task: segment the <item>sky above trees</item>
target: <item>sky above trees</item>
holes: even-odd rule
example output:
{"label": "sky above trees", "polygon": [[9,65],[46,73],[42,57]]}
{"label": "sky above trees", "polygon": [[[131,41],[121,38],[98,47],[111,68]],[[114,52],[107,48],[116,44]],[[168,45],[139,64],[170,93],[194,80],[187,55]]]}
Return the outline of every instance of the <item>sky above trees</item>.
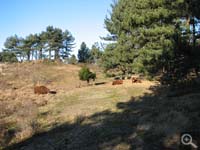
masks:
{"label": "sky above trees", "polygon": [[64,30],[67,29],[71,32],[75,39],[76,46],[73,53],[77,54],[80,45],[83,41],[90,47],[96,42],[100,41],[100,36],[106,36],[107,32],[104,26],[104,20],[106,15],[109,15],[110,5],[112,2],[112,0],[28,0],[1,0],[0,19],[1,17],[0,26],[0,52],[3,47],[3,45],[7,37],[16,34],[19,36],[24,37],[32,33],[38,33],[44,30],[49,25],[60,28]]}

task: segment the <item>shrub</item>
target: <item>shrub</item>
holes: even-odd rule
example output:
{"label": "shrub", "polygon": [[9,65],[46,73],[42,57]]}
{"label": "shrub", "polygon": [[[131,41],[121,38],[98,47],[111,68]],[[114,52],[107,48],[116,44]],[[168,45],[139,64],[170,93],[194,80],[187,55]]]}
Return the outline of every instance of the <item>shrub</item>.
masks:
{"label": "shrub", "polygon": [[90,72],[90,74],[89,78],[92,79],[93,79],[93,82],[96,78],[96,73],[94,73]]}
{"label": "shrub", "polygon": [[96,74],[90,71],[89,68],[88,68],[84,66],[79,72],[79,76],[80,80],[85,81],[87,81],[89,84],[90,79],[91,79],[95,80],[96,78]]}

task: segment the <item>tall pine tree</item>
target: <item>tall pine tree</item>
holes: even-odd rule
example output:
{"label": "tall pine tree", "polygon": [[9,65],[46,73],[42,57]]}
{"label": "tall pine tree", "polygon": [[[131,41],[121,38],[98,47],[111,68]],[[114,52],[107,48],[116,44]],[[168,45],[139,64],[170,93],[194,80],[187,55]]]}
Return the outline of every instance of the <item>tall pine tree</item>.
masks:
{"label": "tall pine tree", "polygon": [[89,61],[90,57],[90,53],[89,49],[86,44],[87,43],[83,42],[82,43],[79,50],[78,51],[78,58],[79,62],[83,63],[87,63]]}
{"label": "tall pine tree", "polygon": [[[186,17],[187,21],[189,16],[190,20],[197,20],[198,16],[199,6],[193,10],[193,6],[199,3],[199,2],[195,0],[191,1],[177,0],[173,1],[163,0],[119,0],[112,4],[112,11],[110,17],[106,17],[105,21],[106,29],[110,32],[110,36],[103,39],[108,40],[114,41],[113,42],[114,47],[109,44],[105,51],[105,55],[107,54],[109,56],[104,62],[107,67],[115,67],[120,69],[124,74],[131,71],[134,72],[141,72],[145,74],[154,74],[161,70],[165,73],[171,73],[175,70],[177,62],[182,63],[181,55],[177,55],[177,51],[183,51],[183,48],[179,48],[182,44],[180,41],[183,37],[184,32],[180,24]],[[192,39],[197,36],[196,30],[194,30]],[[191,27],[190,25],[189,32],[191,32]],[[188,50],[187,46],[183,47]],[[193,40],[193,45],[196,41]],[[197,26],[193,26],[194,29]],[[186,37],[187,40],[191,40]],[[191,23],[195,22],[189,21]],[[183,57],[186,58],[186,55]]]}

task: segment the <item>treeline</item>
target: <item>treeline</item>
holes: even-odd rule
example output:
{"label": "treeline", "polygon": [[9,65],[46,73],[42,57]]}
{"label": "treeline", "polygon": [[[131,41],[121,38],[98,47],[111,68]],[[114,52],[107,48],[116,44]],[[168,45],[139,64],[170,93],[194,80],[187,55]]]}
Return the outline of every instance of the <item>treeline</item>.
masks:
{"label": "treeline", "polygon": [[[189,79],[193,73],[198,78],[200,70],[200,0],[175,0],[171,1],[167,0],[136,0],[132,1],[128,0],[118,0],[111,5],[112,9],[110,16],[105,18],[105,26],[111,35],[103,38],[105,41],[109,41],[109,44],[104,48],[98,44],[94,44],[90,50],[85,43],[82,43],[78,52],[78,60],[76,60],[76,56],[68,57],[74,45],[74,38],[71,33],[67,30],[63,32],[61,29],[50,26],[40,34],[30,35],[25,38],[20,38],[17,36],[13,36],[8,38],[5,43],[5,51],[14,53],[19,58],[22,60],[41,59],[45,58],[52,59],[63,59],[67,58],[69,62],[94,63],[98,63],[104,67],[105,71],[114,70],[120,70],[122,74],[136,73],[140,73],[151,77],[160,74],[163,82],[170,83],[175,83]],[[8,55],[5,56],[9,58]]]}
{"label": "treeline", "polygon": [[16,35],[8,37],[5,42],[3,52],[0,52],[0,62],[8,62],[27,61],[43,59],[54,60],[60,60],[67,61],[67,63],[75,64],[79,62],[82,63],[92,63],[97,64],[100,60],[101,57],[103,53],[103,51],[99,43],[94,43],[91,48],[92,49],[88,48],[85,42],[82,42],[82,43],[79,50],[78,51],[78,60],[75,55],[71,55],[72,49],[74,48],[75,42],[74,44],[75,39],[72,35],[68,30],[62,31],[62,30],[58,28],[54,28],[53,26],[48,26],[45,31],[40,32],[42,33],[35,34],[31,34],[25,37],[26,38],[19,37]]}
{"label": "treeline", "polygon": [[85,42],[84,41],[81,45],[79,50],[78,51],[78,59],[80,63],[92,63],[97,64],[97,63],[99,64],[100,63],[103,52],[103,50],[100,45],[98,42],[97,44],[97,42],[92,45],[91,49],[88,48]]}
{"label": "treeline", "polygon": [[62,30],[58,28],[54,28],[53,26],[48,26],[45,31],[40,32],[42,33],[35,34],[31,34],[24,38],[15,35],[7,38],[4,44],[5,49],[3,49],[3,53],[1,53],[1,58],[2,60],[6,60],[15,55],[20,61],[26,61],[42,59],[46,58],[49,59],[55,59],[53,60],[60,59],[64,59],[68,57],[74,45],[74,40],[75,40],[71,33],[67,30],[63,31]]}
{"label": "treeline", "polygon": [[175,0],[171,1],[165,0],[119,0],[111,5],[112,11],[109,17],[106,17],[105,21],[106,29],[109,31],[110,35],[104,38],[104,39],[113,43],[108,45],[104,52],[103,58],[103,65],[106,70],[117,68],[124,74],[131,72],[142,73],[146,75],[153,76],[159,73],[163,75],[163,81],[171,82],[171,83],[185,80],[192,73],[199,75],[200,67],[200,1],[196,0],[192,0],[188,1],[184,0]]}

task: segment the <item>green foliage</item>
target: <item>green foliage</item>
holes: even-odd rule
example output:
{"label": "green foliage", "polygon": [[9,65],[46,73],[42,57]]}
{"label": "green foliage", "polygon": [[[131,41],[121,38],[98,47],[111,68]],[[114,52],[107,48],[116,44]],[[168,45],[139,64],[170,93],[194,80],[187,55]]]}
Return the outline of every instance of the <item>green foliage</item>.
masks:
{"label": "green foliage", "polygon": [[23,49],[23,51],[27,56],[27,60],[30,61],[31,57],[30,59],[31,55],[31,52],[35,49],[35,45],[37,41],[36,42],[36,38],[35,35],[29,34],[31,35],[29,35],[24,39],[22,41],[22,45],[20,47],[22,51]]}
{"label": "green foliage", "polygon": [[104,62],[100,65],[105,68],[105,71],[108,71],[106,70],[117,68],[119,66],[119,62],[116,56],[116,52],[114,51],[116,51],[115,47],[116,49],[116,44],[109,44],[104,51],[102,58],[102,62]]}
{"label": "green foliage", "polygon": [[63,40],[62,34],[62,30],[58,28],[54,28],[53,26],[48,26],[46,29],[46,34],[45,32],[46,36],[45,34],[46,38],[46,42],[48,46],[49,55],[49,59],[51,59],[52,55],[51,57],[51,51],[54,51],[55,53],[54,59],[59,59],[59,51],[62,47],[62,38]]}
{"label": "green foliage", "polygon": [[11,36],[7,38],[4,44],[5,49],[3,50],[6,51],[10,51],[11,53],[11,51],[17,55],[17,56],[21,56],[22,54],[22,52],[19,47],[20,47],[22,39],[23,38],[20,38],[16,35],[12,36]]}
{"label": "green foliage", "polygon": [[79,76],[80,80],[87,81],[89,84],[90,79],[91,79],[95,80],[96,78],[96,74],[90,71],[89,68],[88,68],[84,66],[79,72]]}
{"label": "green foliage", "polygon": [[72,55],[71,57],[67,59],[68,63],[71,64],[77,64],[78,61],[77,60],[75,55]]}
{"label": "green foliage", "polygon": [[60,56],[64,59],[66,58],[71,54],[69,53],[73,50],[71,49],[74,48],[74,43],[75,39],[72,35],[68,30],[66,30],[63,32],[62,39],[62,48],[60,50]]}
{"label": "green foliage", "polygon": [[17,35],[13,35],[15,36],[8,37],[5,42],[4,45],[7,50],[11,50],[16,51],[19,43],[19,37]]}
{"label": "green foliage", "polygon": [[96,78],[96,73],[94,73],[90,72],[89,79],[93,79],[93,82]]}
{"label": "green foliage", "polygon": [[4,51],[0,53],[0,62],[11,62],[9,63],[17,62],[18,61],[16,56],[15,53],[8,51]]}
{"label": "green foliage", "polygon": [[170,40],[174,33],[173,21],[172,16],[176,13],[173,11],[168,11],[168,7],[164,1],[154,1],[138,0],[134,1],[124,0],[120,0],[112,6],[113,10],[110,18],[106,18],[105,22],[106,26],[112,37],[116,37],[117,41],[115,44],[114,53],[112,53],[114,61],[119,69],[121,69],[124,73],[132,71],[141,72],[145,73],[151,71],[154,67],[156,62],[163,51],[167,51],[173,47],[173,41]]}
{"label": "green foliage", "polygon": [[123,74],[133,72],[138,73],[142,73],[145,75],[154,75],[162,70],[164,75],[171,76],[168,78],[181,79],[186,78],[191,69],[200,70],[199,64],[200,57],[196,54],[199,50],[197,43],[200,31],[199,24],[200,12],[199,14],[200,7],[199,2],[195,0],[191,1],[175,0],[176,1],[158,0],[136,0],[132,1],[128,0],[120,0],[111,5],[112,11],[110,17],[106,17],[105,21],[106,29],[110,32],[110,36],[103,38],[113,42],[106,47],[103,57],[103,67],[107,70],[117,68],[121,70]]}
{"label": "green foliage", "polygon": [[89,62],[90,58],[90,51],[88,47],[86,46],[85,42],[82,42],[82,43],[79,50],[78,51],[78,58],[79,62],[84,63],[85,63]]}
{"label": "green foliage", "polygon": [[90,51],[90,59],[91,63],[97,64],[101,58],[102,56],[102,50],[101,52],[100,47],[98,43],[94,43],[96,44],[92,45],[92,47]]}
{"label": "green foliage", "polygon": [[48,26],[45,31],[39,34],[31,34],[27,36],[24,38],[19,38],[17,35],[13,36],[7,38],[4,45],[7,51],[8,50],[14,52],[20,60],[26,60],[41,59],[46,58],[46,54],[48,51],[49,55],[49,59],[52,59],[52,52],[54,52],[54,60],[63,59],[67,58],[72,50],[74,44],[74,40],[75,40],[71,33],[67,30],[63,31],[62,30],[58,28],[54,28],[53,26]]}

